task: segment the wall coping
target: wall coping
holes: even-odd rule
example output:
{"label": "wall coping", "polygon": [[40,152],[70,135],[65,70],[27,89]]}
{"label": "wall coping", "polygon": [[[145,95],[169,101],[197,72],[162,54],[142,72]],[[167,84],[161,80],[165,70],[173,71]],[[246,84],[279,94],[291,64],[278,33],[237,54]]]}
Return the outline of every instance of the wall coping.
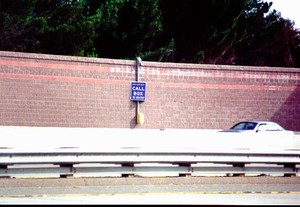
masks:
{"label": "wall coping", "polygon": [[[142,61],[142,67],[151,68],[156,68],[189,69],[214,70],[242,71],[265,72],[269,72],[300,73],[300,68],[280,67],[256,66],[229,65],[204,64],[180,63],[164,62],[160,62]],[[126,65],[131,66],[135,66],[135,60],[114,59],[102,58],[95,58],[74,56],[58,55],[47,54],[31,53],[20,52],[4,51],[0,51],[0,57],[9,57],[14,58],[33,59],[48,60],[61,61],[68,61],[85,63],[108,64]]]}

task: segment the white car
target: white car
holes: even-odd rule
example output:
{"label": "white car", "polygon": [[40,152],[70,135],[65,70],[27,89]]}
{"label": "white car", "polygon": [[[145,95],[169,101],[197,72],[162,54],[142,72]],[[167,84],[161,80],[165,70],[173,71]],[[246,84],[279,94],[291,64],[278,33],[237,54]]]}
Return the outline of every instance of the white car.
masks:
{"label": "white car", "polygon": [[294,131],[286,130],[281,126],[277,123],[269,121],[243,121],[234,125],[230,128],[226,130],[218,131],[221,132],[227,132],[220,136],[225,137],[229,140],[230,138],[232,142],[237,142],[242,143],[246,146],[254,146],[264,147],[275,146],[284,147],[282,146],[288,147],[292,147],[294,148],[299,141],[297,140]]}
{"label": "white car", "polygon": [[[285,132],[288,130],[286,130],[278,124],[274,122],[268,121],[244,121],[236,124],[229,129],[229,131],[233,132],[235,131],[237,132],[250,131],[258,133],[259,132]],[[291,133],[294,133],[291,131],[287,131]]]}

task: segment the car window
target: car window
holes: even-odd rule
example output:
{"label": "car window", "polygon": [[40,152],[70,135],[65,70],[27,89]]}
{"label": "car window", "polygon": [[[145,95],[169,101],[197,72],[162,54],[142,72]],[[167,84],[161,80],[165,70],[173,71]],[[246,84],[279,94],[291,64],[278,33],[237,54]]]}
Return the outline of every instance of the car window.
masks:
{"label": "car window", "polygon": [[245,126],[246,123],[242,122],[240,123],[239,123],[230,128],[230,129],[239,130],[243,130]]}
{"label": "car window", "polygon": [[231,128],[231,129],[238,130],[253,130],[257,124],[253,122],[241,122],[237,124],[232,127]]}
{"label": "car window", "polygon": [[245,127],[245,130],[253,130],[255,128],[256,124],[254,123],[250,123],[252,122],[248,123],[247,123]]}

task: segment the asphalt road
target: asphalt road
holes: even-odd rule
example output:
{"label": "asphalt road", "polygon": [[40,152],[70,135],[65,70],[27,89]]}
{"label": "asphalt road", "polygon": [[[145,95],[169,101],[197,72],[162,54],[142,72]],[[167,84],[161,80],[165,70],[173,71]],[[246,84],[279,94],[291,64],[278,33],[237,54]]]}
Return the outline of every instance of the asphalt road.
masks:
{"label": "asphalt road", "polygon": [[68,178],[46,179],[0,179],[0,204],[218,204],[262,204],[275,204],[296,205],[300,204],[300,177],[281,177],[262,176],[258,177],[168,177],[152,178],[138,177],[116,178]]}

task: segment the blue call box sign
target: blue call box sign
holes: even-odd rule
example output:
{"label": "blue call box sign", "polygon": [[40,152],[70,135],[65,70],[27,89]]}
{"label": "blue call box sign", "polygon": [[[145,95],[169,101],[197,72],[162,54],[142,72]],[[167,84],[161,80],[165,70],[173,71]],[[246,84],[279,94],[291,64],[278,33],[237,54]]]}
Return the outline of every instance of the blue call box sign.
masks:
{"label": "blue call box sign", "polygon": [[135,101],[145,101],[146,93],[146,83],[144,82],[131,82],[131,91],[130,100]]}

